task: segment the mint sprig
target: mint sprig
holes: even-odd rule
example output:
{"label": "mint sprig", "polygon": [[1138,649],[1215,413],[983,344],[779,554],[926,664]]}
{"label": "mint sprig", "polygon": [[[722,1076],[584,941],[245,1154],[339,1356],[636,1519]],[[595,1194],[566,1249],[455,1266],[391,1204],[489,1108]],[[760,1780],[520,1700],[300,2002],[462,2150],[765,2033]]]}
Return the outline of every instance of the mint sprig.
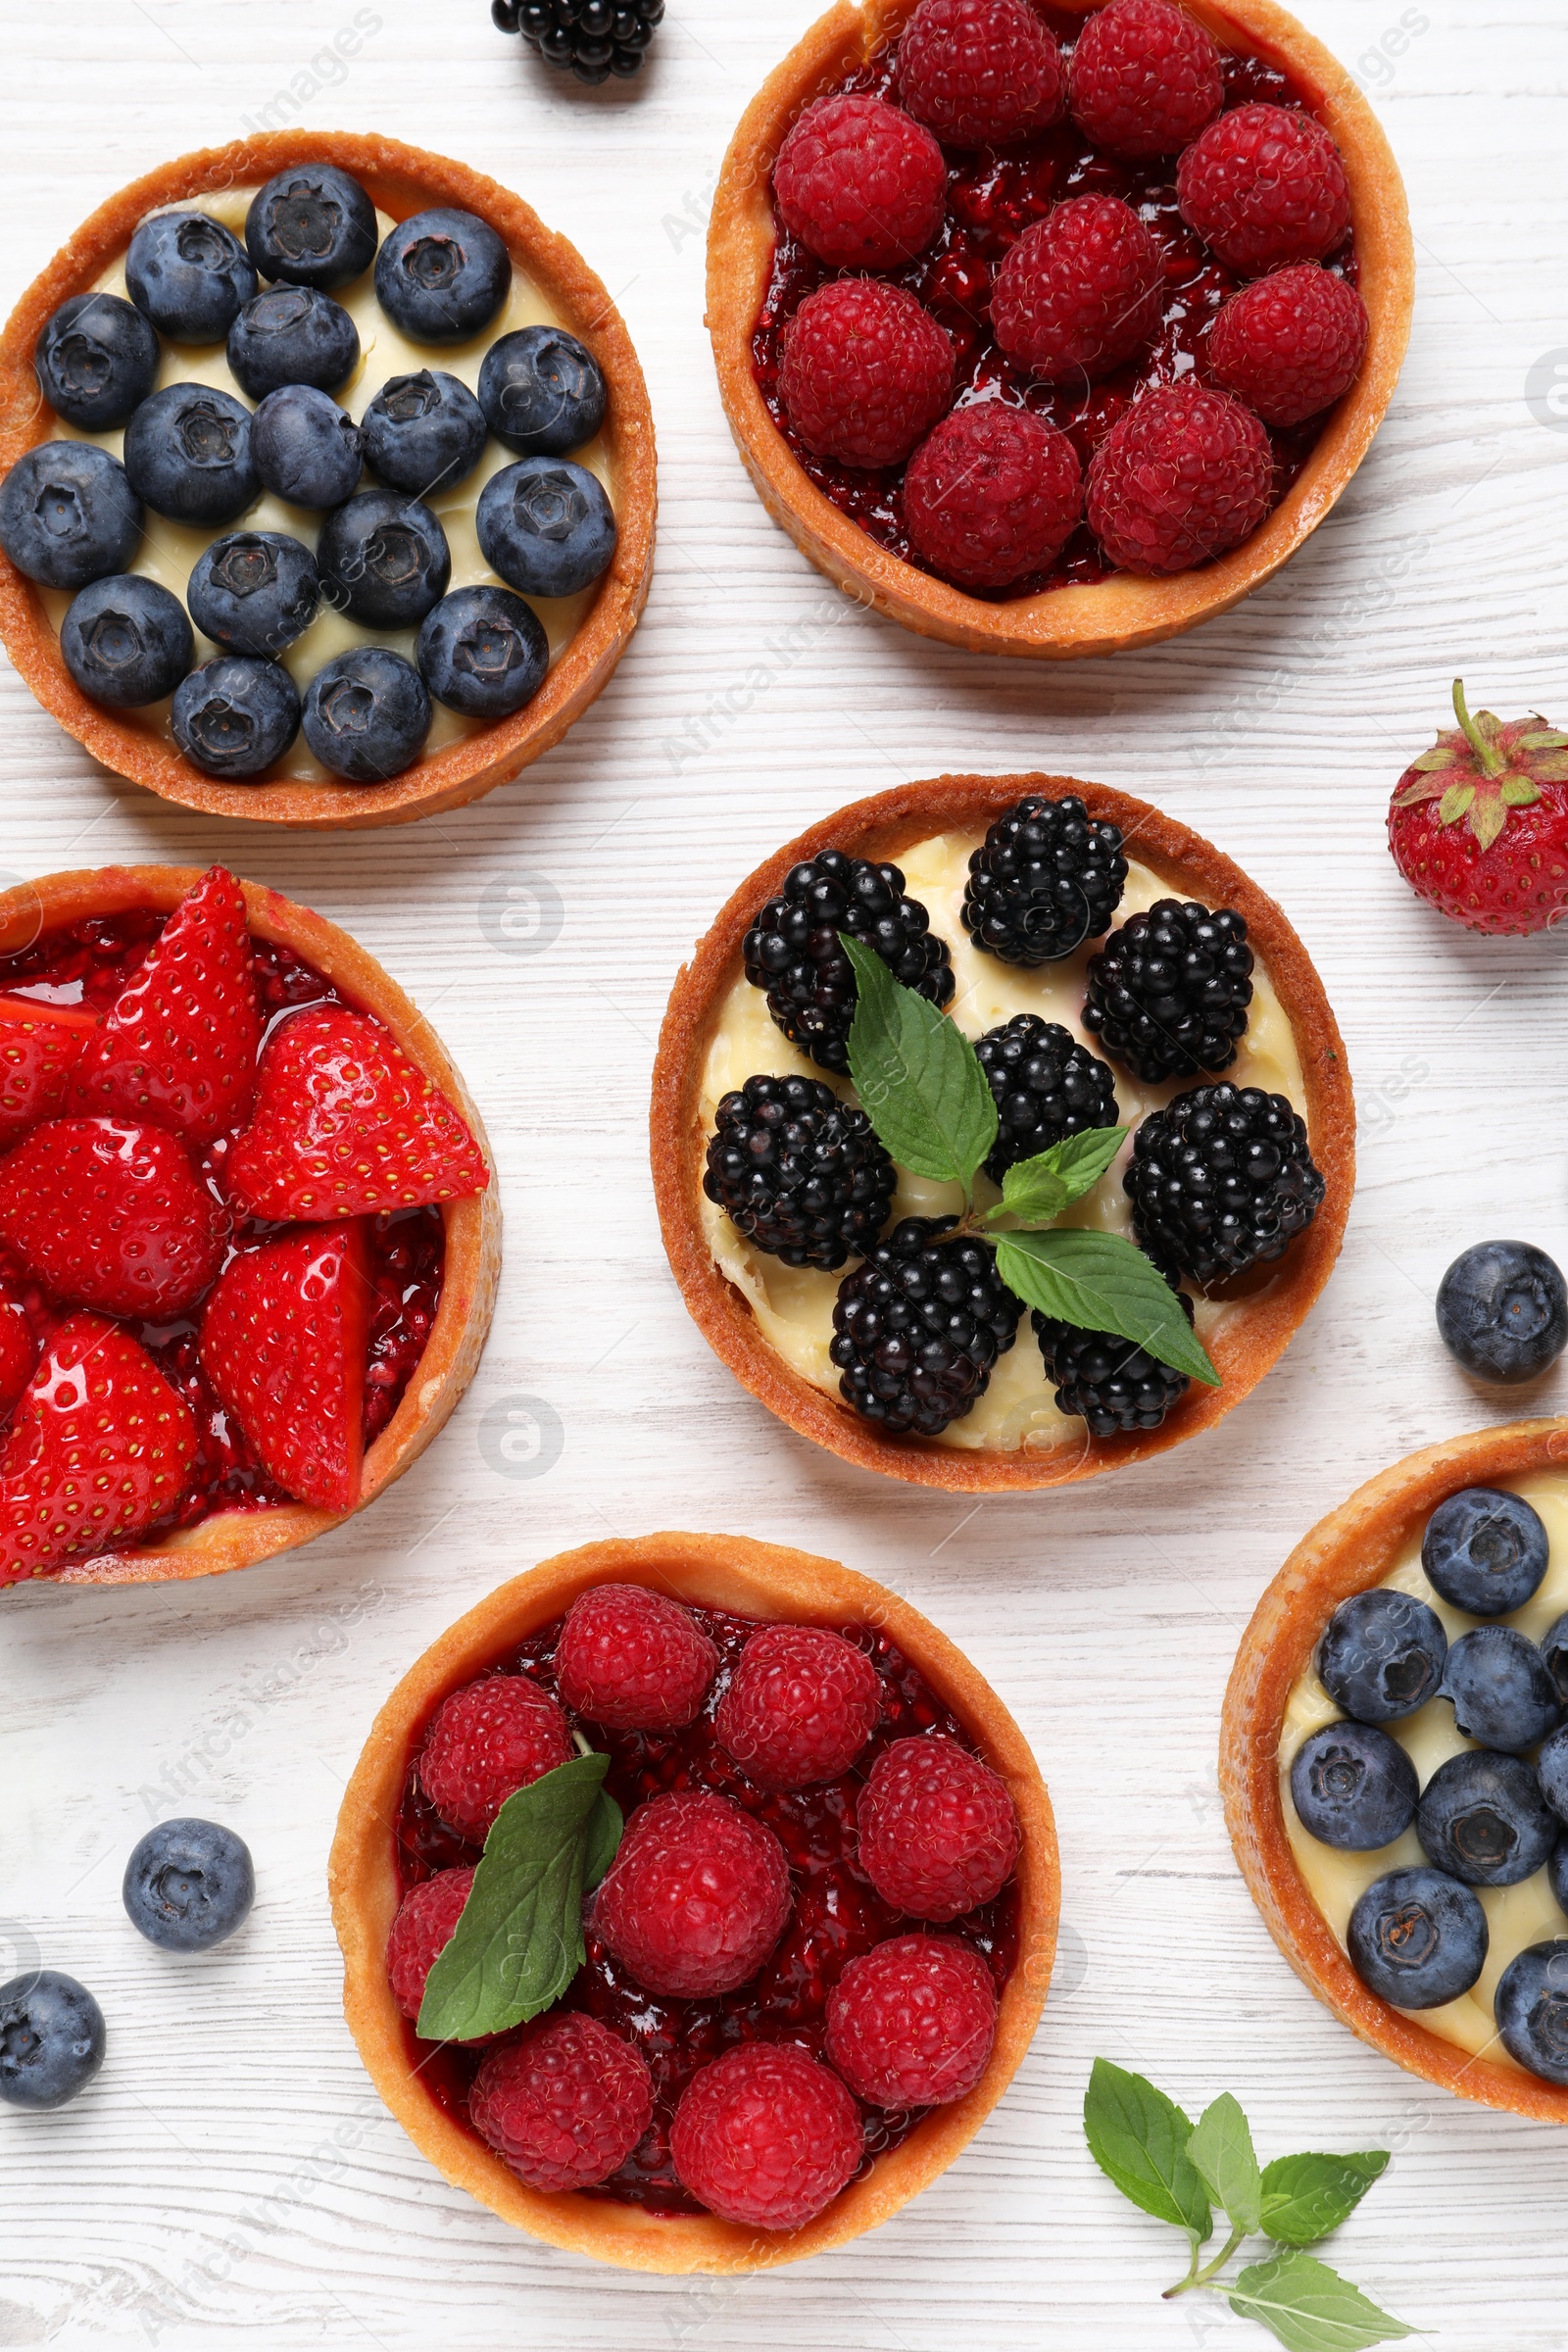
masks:
{"label": "mint sprig", "polygon": [[[1109,2180],[1142,2211],[1186,2232],[1191,2252],[1187,2275],[1165,2292],[1167,2300],[1199,2289],[1224,2294],[1236,2315],[1259,2322],[1291,2352],[1352,2352],[1418,2332],[1373,2305],[1356,2287],[1301,2249],[1327,2235],[1345,2220],[1390,2161],[1383,2150],[1341,2156],[1310,2153],[1279,2159],[1260,2170],[1245,2112],[1229,2093],[1214,2100],[1193,2128],[1181,2109],[1146,2079],[1097,2058],[1084,2098],[1084,2127],[1091,2154]],[[1246,2267],[1228,2281],[1220,2276],[1247,2236],[1260,2232],[1286,2249]],[[1222,2250],[1200,2268],[1200,2249],[1212,2232],[1212,2204],[1220,2207],[1232,2227]]]}
{"label": "mint sprig", "polygon": [[863,1109],[893,1159],[919,1177],[961,1184],[967,1191],[996,1139],[999,1121],[995,1101],[973,1049],[955,1023],[920,995],[897,982],[881,956],[849,934],[839,935],[857,975],[857,1003],[848,1048],[852,1075]]}

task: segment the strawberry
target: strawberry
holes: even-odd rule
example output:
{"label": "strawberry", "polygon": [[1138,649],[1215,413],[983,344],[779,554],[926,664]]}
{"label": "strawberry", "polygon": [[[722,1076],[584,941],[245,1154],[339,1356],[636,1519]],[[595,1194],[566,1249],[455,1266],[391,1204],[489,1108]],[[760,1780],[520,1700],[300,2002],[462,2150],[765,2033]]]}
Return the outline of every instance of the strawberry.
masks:
{"label": "strawberry", "polygon": [[100,1550],[142,1532],[177,1499],[186,1485],[197,1448],[193,1415],[127,1333],[92,1314],[77,1312],[59,1325],[18,1408],[0,1464],[0,1587],[45,1573],[75,1554]]}
{"label": "strawberry", "polygon": [[182,901],[139,969],[112,1004],[97,1043],[83,1054],[75,1073],[72,1106],[77,1113],[152,1120],[198,1148],[244,1122],[251,1106],[261,1033],[246,904],[239,886],[226,870],[216,865]]}
{"label": "strawberry", "polygon": [[34,1129],[0,1164],[0,1236],[22,1262],[61,1302],[97,1308],[106,1313],[161,1320],[180,1313],[208,1288],[219,1271],[228,1231],[226,1216],[199,1182],[179,1142],[160,1129],[125,1120],[88,1119],[56,1120]]}
{"label": "strawberry", "polygon": [[65,1108],[69,1080],[93,1031],[100,1027],[97,1015],[74,1008],[48,1005],[0,995],[0,1152],[7,1150],[31,1126],[60,1116]]}
{"label": "strawberry", "polygon": [[1460,680],[1452,690],[1459,729],[1441,733],[1436,747],[1414,761],[1395,792],[1388,818],[1391,854],[1410,887],[1446,916],[1477,932],[1525,936],[1556,926],[1568,903],[1568,735],[1536,716],[1504,724],[1485,710],[1471,717]]}
{"label": "strawberry", "polygon": [[10,1288],[0,1287],[0,1424],[8,1418],[31,1379],[37,1350],[23,1301]]}
{"label": "strawberry", "polygon": [[365,1392],[371,1298],[365,1228],[355,1221],[307,1227],[231,1260],[208,1303],[201,1338],[201,1362],[223,1407],[239,1423],[271,1478],[297,1499],[330,1511],[350,1511],[359,1500],[363,1466]]}
{"label": "strawberry", "polygon": [[271,1219],[322,1221],[447,1200],[487,1189],[490,1177],[482,1152],[464,1121],[377,1021],[337,1004],[301,1012],[275,1031],[261,1059],[254,1123],[233,1147],[225,1180],[234,1201],[251,1215]]}

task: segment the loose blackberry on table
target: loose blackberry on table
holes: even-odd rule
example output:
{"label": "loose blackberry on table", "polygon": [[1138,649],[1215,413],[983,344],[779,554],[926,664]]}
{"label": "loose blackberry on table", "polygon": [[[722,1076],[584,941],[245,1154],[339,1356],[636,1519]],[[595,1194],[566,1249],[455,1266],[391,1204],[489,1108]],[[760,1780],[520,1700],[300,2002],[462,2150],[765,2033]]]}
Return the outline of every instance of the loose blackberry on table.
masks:
{"label": "loose blackberry on table", "polygon": [[852,1255],[864,1254],[886,1223],[897,1185],[897,1170],[861,1109],[841,1101],[825,1083],[802,1078],[756,1075],[718,1103],[714,1134],[708,1147],[704,1190],[753,1244],[790,1265],[836,1271]]}
{"label": "loose blackberry on table", "polygon": [[639,73],[665,9],[665,0],[492,0],[491,20],[502,32],[518,34],[547,61],[591,86],[604,84],[613,75],[627,79]]}
{"label": "loose blackberry on table", "polygon": [[1124,1181],[1137,1239],[1156,1263],[1208,1285],[1283,1255],[1291,1241],[1310,1225],[1325,1198],[1326,1182],[1312,1160],[1305,1123],[1284,1097],[1224,1083],[1188,1091],[1147,1118],[1135,1136],[1132,1161]]}
{"label": "loose blackberry on table", "polygon": [[1029,794],[991,824],[982,847],[971,855],[961,921],[976,946],[1009,963],[1034,968],[1065,956],[1108,929],[1126,884],[1127,866],[1120,830],[1111,823],[1090,817],[1083,802],[1072,794],[1058,800]]}
{"label": "loose blackberry on table", "polygon": [[984,1164],[994,1182],[1001,1184],[1008,1167],[1041,1154],[1069,1136],[1119,1123],[1112,1073],[1061,1025],[1022,1012],[977,1041],[975,1051],[997,1104],[999,1123],[997,1142]]}
{"label": "loose blackberry on table", "polygon": [[822,1067],[841,1074],[848,1072],[848,1040],[856,1004],[855,974],[838,935],[845,930],[877,952],[897,979],[942,1008],[951,1001],[956,985],[948,947],[931,933],[927,908],[906,895],[903,871],[891,864],[873,864],[831,849],[793,868],[780,894],[763,906],[744,938],[743,955],[747,980],[766,993],[769,1013],[784,1035]]}
{"label": "loose blackberry on table", "polygon": [[1251,1001],[1253,960],[1243,916],[1228,909],[1210,910],[1195,903],[1163,898],[1146,912],[1131,915],[1090,960],[1083,1023],[1113,1058],[1128,1066],[1145,1085],[1222,1070],[1235,1061]]}

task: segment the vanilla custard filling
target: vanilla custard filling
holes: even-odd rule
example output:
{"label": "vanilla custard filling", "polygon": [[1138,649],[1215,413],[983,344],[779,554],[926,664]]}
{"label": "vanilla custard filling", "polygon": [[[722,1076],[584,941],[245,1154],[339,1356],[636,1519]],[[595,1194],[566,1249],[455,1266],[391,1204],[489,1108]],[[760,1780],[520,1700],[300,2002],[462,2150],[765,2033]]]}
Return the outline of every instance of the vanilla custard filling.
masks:
{"label": "vanilla custard filling", "polygon": [[[424,345],[404,335],[381,309],[373,291],[374,262],[359,279],[330,290],[330,298],[351,314],[362,348],[353,374],[332,396],[357,422],[389,378],[425,369],[452,374],[476,393],[482,361],[493,343],[508,332],[538,323],[571,329],[514,262],[509,299],[483,332],[461,344]],[[220,527],[181,525],[146,509],[142,541],[129,569],[156,579],[184,602],[190,574],[212,541],[241,530],[287,533],[315,552],[325,513],[296,507],[265,490],[241,514]],[[490,475],[518,460],[491,434],[475,466],[464,480],[425,499],[447,535],[452,564],[449,591],[475,585],[505,586],[480,553],[474,522],[478,497]],[[401,630],[363,627],[323,602],[316,621],[280,655],[302,695],[322,665],[359,645],[383,644],[414,662],[417,626]],[[163,361],[154,390],[188,381],[220,387],[254,413],[256,407],[227,369],[224,342],[195,348],[162,339]],[[567,599],[525,597],[547,632],[552,666],[570,642],[599,592],[599,581]],[[226,225],[243,243],[244,220],[257,188],[243,187],[200,196],[154,211],[200,213]],[[350,795],[364,789],[331,774],[314,758],[302,732],[267,777],[338,787]],[[432,723],[421,758],[494,724],[450,710],[432,697]],[[615,488],[604,432],[570,456],[599,478],[614,505]],[[113,714],[172,741],[170,698]],[[90,441],[122,458],[124,428],[89,433],[56,418],[52,437]],[[72,591],[38,589],[57,634],[72,601]],[[123,255],[96,280],[92,290],[126,297]],[[225,653],[193,623],[197,666]],[[391,217],[377,210],[378,241],[396,225]],[[377,486],[368,471],[360,487]]]}
{"label": "vanilla custard filling", "polygon": [[[1313,1665],[1294,1686],[1285,1715],[1279,1750],[1283,1811],[1292,1851],[1316,1904],[1340,1944],[1348,1949],[1348,1921],[1355,1903],[1370,1885],[1396,1868],[1432,1867],[1412,1825],[1396,1841],[1370,1853],[1344,1851],[1321,1842],[1303,1828],[1290,1793],[1290,1768],[1304,1738],[1342,1718]],[[1568,1922],[1552,1894],[1545,1867],[1512,1887],[1474,1887],[1487,1916],[1490,1940],[1484,1971],[1468,1994],[1436,2008],[1403,2012],[1436,2035],[1498,2066],[1518,2069],[1497,2036],[1493,2006],[1497,1984],[1513,1958],[1535,1942],[1568,1936]],[[1424,1600],[1440,1617],[1450,1643],[1483,1622],[1505,1624],[1538,1642],[1568,1606],[1568,1476],[1545,1473],[1497,1483],[1532,1505],[1546,1527],[1550,1549],[1546,1577],[1529,1604],[1498,1620],[1481,1620],[1454,1607],[1438,1593],[1423,1572],[1418,1538],[1381,1583]],[[1435,1697],[1409,1718],[1380,1726],[1411,1755],[1422,1788],[1444,1761],[1478,1744],[1458,1735],[1450,1702]]]}
{"label": "vanilla custard filling", "polygon": [[[951,951],[956,986],[948,1011],[971,1041],[1023,1012],[1061,1024],[1102,1059],[1110,1060],[1081,1023],[1088,961],[1103,941],[1092,941],[1071,956],[1030,972],[973,948],[960,916],[971,854],[985,841],[985,825],[926,839],[898,858],[909,896],[926,907],[933,932]],[[699,1215],[715,1265],[749,1301],[764,1339],[793,1369],[821,1391],[838,1397],[840,1374],[829,1355],[837,1292],[854,1259],[837,1273],[790,1268],[746,1241],[724,1211],[700,1193]],[[1084,1442],[1085,1424],[1057,1409],[1026,1310],[1021,1310],[1018,1335],[969,1414],[951,1423],[938,1442],[960,1449],[1040,1452]],[[710,1138],[720,1099],[756,1074],[798,1075],[825,1081],[848,1102],[857,1100],[849,1081],[821,1069],[786,1039],[769,1015],[764,993],[741,976],[726,997],[703,1073],[700,1115]],[[1235,1061],[1219,1078],[1286,1097],[1304,1118],[1306,1108],[1298,1044],[1260,957],[1247,1030]],[[1130,1236],[1132,1215],[1121,1182],[1132,1149],[1131,1137],[1102,1181],[1060,1221]],[[903,1169],[889,1226],[900,1217],[960,1214],[963,1204],[960,1187],[913,1177]],[[1120,1124],[1134,1131],[1146,1115],[1206,1078],[1143,1087],[1120,1065],[1111,1061]],[[1117,921],[1180,893],[1131,860]],[[1250,1302],[1195,1299],[1196,1327],[1206,1343]],[[976,1182],[976,1199],[989,1206],[1001,1194],[982,1172]]]}

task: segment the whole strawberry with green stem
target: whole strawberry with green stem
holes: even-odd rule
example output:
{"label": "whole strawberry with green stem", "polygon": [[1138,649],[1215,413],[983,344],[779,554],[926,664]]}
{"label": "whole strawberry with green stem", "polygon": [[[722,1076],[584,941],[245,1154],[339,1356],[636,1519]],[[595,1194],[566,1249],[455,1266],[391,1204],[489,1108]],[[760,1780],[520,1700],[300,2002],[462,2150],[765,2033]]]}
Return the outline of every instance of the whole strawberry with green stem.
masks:
{"label": "whole strawberry with green stem", "polygon": [[1485,934],[1527,936],[1555,926],[1568,906],[1568,735],[1536,715],[1505,724],[1489,711],[1469,713],[1462,681],[1455,680],[1453,697],[1458,728],[1449,730],[1401,776],[1389,811],[1389,839],[1395,862],[1415,893],[1450,918]]}

